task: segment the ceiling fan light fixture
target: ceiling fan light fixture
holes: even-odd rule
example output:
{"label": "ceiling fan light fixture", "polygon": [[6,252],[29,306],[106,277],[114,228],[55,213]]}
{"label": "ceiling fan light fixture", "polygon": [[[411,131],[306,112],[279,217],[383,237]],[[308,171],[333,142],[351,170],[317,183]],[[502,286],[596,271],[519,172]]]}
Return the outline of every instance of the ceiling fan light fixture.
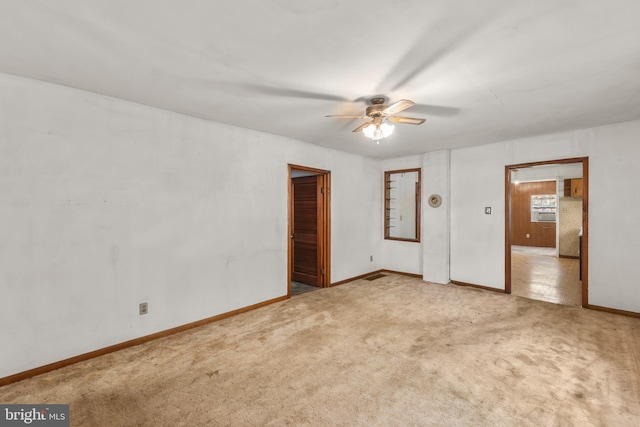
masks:
{"label": "ceiling fan light fixture", "polygon": [[373,140],[378,141],[389,136],[393,133],[395,126],[384,122],[380,124],[376,124],[372,123],[362,129],[364,135]]}
{"label": "ceiling fan light fixture", "polygon": [[375,139],[375,132],[377,127],[375,124],[371,123],[369,125],[365,126],[362,130],[363,134],[367,137],[371,139]]}
{"label": "ceiling fan light fixture", "polygon": [[351,131],[355,133],[362,131],[365,136],[378,144],[381,139],[388,137],[392,134],[395,128],[394,123],[415,125],[419,125],[425,122],[425,119],[412,117],[396,116],[396,114],[409,108],[416,104],[412,101],[403,99],[394,103],[389,106],[385,106],[385,97],[377,97],[369,99],[370,105],[366,109],[365,116],[349,115],[330,115],[325,117],[330,117],[348,119],[363,119],[367,118],[371,120],[361,124]]}

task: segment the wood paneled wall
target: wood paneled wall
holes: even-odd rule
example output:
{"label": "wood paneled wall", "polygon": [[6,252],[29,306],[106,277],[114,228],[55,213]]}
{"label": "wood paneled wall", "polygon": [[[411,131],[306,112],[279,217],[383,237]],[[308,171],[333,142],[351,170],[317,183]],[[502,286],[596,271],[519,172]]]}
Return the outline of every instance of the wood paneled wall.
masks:
{"label": "wood paneled wall", "polygon": [[550,222],[531,222],[530,207],[530,196],[544,194],[556,194],[556,181],[544,181],[542,182],[531,182],[527,183],[511,184],[511,232],[512,240],[511,244],[516,245],[525,246],[548,247],[555,248],[556,244],[556,223]]}

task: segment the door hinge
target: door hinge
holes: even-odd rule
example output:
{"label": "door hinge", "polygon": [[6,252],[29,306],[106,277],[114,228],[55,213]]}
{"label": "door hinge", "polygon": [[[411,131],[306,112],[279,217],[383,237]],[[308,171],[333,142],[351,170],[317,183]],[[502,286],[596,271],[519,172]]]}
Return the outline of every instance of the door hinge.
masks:
{"label": "door hinge", "polygon": [[325,192],[325,188],[323,187],[321,187],[321,193],[324,194]]}

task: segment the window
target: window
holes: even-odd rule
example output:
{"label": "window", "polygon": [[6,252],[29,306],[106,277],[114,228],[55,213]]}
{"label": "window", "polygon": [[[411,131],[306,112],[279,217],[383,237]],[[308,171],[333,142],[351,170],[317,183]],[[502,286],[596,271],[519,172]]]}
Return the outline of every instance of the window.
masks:
{"label": "window", "polygon": [[385,172],[385,192],[384,203],[385,209],[384,213],[385,223],[385,239],[420,242],[420,169],[407,169],[409,170],[389,171]]}
{"label": "window", "polygon": [[557,196],[554,194],[548,194],[546,195],[531,195],[531,201],[530,205],[531,209],[531,222],[556,222],[557,200]]}

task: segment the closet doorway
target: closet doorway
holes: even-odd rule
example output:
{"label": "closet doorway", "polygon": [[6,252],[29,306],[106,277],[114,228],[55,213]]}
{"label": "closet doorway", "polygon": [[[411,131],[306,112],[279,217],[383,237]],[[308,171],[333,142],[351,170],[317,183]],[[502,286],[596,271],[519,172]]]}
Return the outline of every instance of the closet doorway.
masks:
{"label": "closet doorway", "polygon": [[288,295],[296,294],[317,288],[330,287],[330,194],[331,190],[330,171],[303,166],[289,164],[288,186],[289,190],[288,235]]}

